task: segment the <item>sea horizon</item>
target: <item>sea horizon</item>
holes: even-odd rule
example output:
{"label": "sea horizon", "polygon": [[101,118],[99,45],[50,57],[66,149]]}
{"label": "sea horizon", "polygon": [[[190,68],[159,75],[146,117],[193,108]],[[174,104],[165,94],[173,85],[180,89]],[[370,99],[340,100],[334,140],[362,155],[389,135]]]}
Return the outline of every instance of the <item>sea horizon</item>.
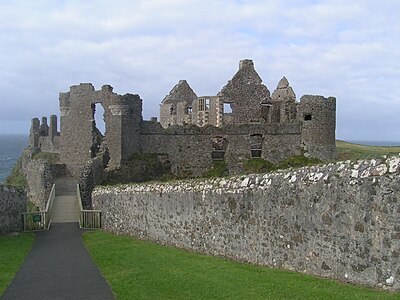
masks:
{"label": "sea horizon", "polygon": [[23,149],[27,147],[28,143],[28,134],[0,134],[0,183],[4,183],[6,179],[10,174],[18,159],[22,155]]}

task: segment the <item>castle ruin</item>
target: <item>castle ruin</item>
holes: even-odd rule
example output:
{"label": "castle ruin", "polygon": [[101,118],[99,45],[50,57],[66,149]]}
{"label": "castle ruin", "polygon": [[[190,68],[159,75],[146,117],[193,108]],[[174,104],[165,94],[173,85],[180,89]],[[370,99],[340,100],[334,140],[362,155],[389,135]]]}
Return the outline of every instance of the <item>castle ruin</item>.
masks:
{"label": "castle ruin", "polygon": [[[98,160],[97,168],[118,169],[135,154],[141,153],[158,155],[169,162],[172,174],[193,177],[199,176],[211,169],[216,161],[224,161],[230,174],[241,173],[243,163],[248,160],[262,158],[275,164],[294,155],[303,155],[324,160],[333,160],[336,155],[335,138],[336,98],[330,97],[304,95],[297,103],[295,94],[285,76],[280,80],[275,91],[271,94],[254,68],[253,61],[247,59],[240,62],[238,71],[217,95],[198,97],[186,81],[182,79],[162,101],[160,107],[160,123],[154,118],[148,121],[142,119],[142,99],[137,95],[132,94],[120,95],[114,93],[111,86],[105,85],[99,90],[95,90],[92,84],[88,83],[72,86],[68,92],[60,93],[60,133],[57,132],[57,116],[50,116],[50,127],[44,117],[41,124],[38,119],[33,119],[30,137],[30,148],[40,151],[60,152],[60,163],[65,165],[68,172],[75,177],[81,177],[89,161]],[[104,137],[96,127],[95,118],[96,105],[101,105],[104,109],[105,132]]]}
{"label": "castle ruin", "polygon": [[[280,80],[272,94],[262,82],[251,60],[242,60],[234,77],[215,95],[198,97],[186,80],[181,80],[162,101],[160,107],[160,123],[154,118],[147,122],[142,116],[142,99],[135,94],[117,95],[108,84],[97,90],[89,83],[72,86],[68,92],[60,93],[60,133],[57,127],[57,117],[52,115],[48,126],[47,118],[33,119],[28,148],[24,153],[26,160],[39,151],[59,153],[60,164],[48,166],[44,160],[31,160],[26,170],[29,185],[43,199],[53,177],[71,175],[78,179],[84,208],[102,209],[104,228],[112,232],[131,235],[207,254],[223,256],[252,263],[282,268],[385,289],[399,290],[400,257],[399,196],[400,156],[366,161],[330,163],[324,166],[315,166],[266,174],[253,174],[206,180],[179,181],[166,183],[155,182],[141,185],[94,187],[102,182],[103,175],[128,166],[133,157],[150,155],[168,163],[171,172],[179,176],[196,177],[211,169],[218,162],[224,162],[230,174],[240,174],[243,170],[243,165],[250,160],[262,159],[275,163],[299,155],[330,161],[336,158],[335,134],[336,98],[304,94],[298,102],[295,93],[285,77]],[[11,196],[22,206],[24,200],[13,191],[0,190],[5,200],[0,205],[6,217],[0,227],[19,226],[8,221],[16,218],[5,214]],[[98,106],[104,107],[105,135],[96,128],[95,115]]]}

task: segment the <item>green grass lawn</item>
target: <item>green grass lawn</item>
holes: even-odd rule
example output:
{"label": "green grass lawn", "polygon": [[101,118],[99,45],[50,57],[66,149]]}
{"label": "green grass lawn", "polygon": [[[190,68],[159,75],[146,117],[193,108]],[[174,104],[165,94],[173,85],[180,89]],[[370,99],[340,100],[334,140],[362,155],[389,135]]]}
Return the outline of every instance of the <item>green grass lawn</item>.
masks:
{"label": "green grass lawn", "polygon": [[12,280],[22,264],[26,255],[27,255],[33,244],[34,240],[34,234],[22,234],[17,237],[5,236],[0,236],[0,297],[3,293]]}
{"label": "green grass lawn", "polygon": [[337,152],[338,156],[338,160],[349,160],[368,159],[380,157],[384,155],[398,155],[400,152],[400,146],[370,146],[355,144],[347,142],[337,140],[336,143]]}
{"label": "green grass lawn", "polygon": [[196,254],[182,250],[137,240],[131,237],[119,236],[101,231],[86,232],[83,237],[86,245],[94,260],[107,280],[118,299],[400,299],[400,294],[378,291],[296,273],[245,264],[223,259]]}

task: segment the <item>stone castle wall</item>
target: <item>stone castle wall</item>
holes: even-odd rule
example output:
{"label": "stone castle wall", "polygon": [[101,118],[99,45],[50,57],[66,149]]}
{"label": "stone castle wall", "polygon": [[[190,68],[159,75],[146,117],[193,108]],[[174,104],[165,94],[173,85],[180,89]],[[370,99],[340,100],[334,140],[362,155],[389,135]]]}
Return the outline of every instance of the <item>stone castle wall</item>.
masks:
{"label": "stone castle wall", "polygon": [[305,95],[301,97],[298,110],[299,118],[303,120],[302,125],[302,144],[305,148],[306,152],[311,156],[316,157],[322,160],[331,160],[336,158],[335,129],[336,127],[336,99],[333,97],[326,98],[322,96]]}
{"label": "stone castle wall", "polygon": [[60,122],[61,132],[61,143],[60,162],[66,164],[69,172],[74,176],[78,176],[82,171],[81,169],[88,161],[96,156],[102,142],[103,138],[96,127],[94,116],[97,104],[104,107],[104,114],[106,141],[110,154],[110,167],[116,168],[120,166],[122,160],[127,159],[134,153],[139,151],[139,125],[142,120],[142,102],[139,96],[130,94],[120,95],[114,93],[112,87],[108,85],[102,86],[101,90],[95,90],[92,84],[86,83],[70,87],[70,91],[65,93],[60,93],[60,102],[61,118]]}
{"label": "stone castle wall", "polygon": [[28,186],[27,196],[30,201],[39,207],[40,210],[45,210],[46,204],[51,191],[54,180],[55,175],[58,170],[57,166],[53,168],[53,167],[47,163],[47,161],[43,159],[31,159],[27,165],[24,169],[24,173],[26,177]]}
{"label": "stone castle wall", "polygon": [[360,161],[356,163],[343,162],[263,175],[238,176],[227,179],[195,180],[170,183],[153,183],[114,187],[97,187],[92,194],[94,207],[103,210],[103,223],[106,230],[121,234],[126,234],[203,253],[230,258],[257,264],[278,267],[359,284],[396,290],[400,290],[400,200],[400,157],[392,157],[385,160]]}
{"label": "stone castle wall", "polygon": [[204,127],[190,126],[175,126],[164,129],[157,123],[151,122],[143,122],[141,128],[141,137],[140,144],[142,153],[158,153],[167,154],[171,162],[173,173],[191,176],[199,176],[208,170],[212,168],[213,164],[212,154],[213,150],[213,138],[222,138],[226,140],[225,162],[231,174],[237,174],[243,172],[241,167],[244,162],[252,158],[251,151],[251,136],[257,134],[262,137],[262,146],[261,157],[269,161],[276,163],[290,157],[301,153],[300,145],[301,141],[301,129],[300,124],[249,124],[240,126],[228,125],[219,128],[211,126]]}
{"label": "stone castle wall", "polygon": [[26,212],[26,196],[24,192],[10,186],[0,185],[0,233],[5,233],[17,231],[21,231],[22,227],[21,213]]}

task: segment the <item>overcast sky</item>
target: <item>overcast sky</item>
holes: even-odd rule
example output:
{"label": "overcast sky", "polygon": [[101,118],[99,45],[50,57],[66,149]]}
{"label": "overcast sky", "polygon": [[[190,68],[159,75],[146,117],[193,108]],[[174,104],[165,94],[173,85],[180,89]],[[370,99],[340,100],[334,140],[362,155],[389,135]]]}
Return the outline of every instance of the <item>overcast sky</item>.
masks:
{"label": "overcast sky", "polygon": [[97,90],[104,84],[111,84],[117,94],[136,93],[143,99],[144,119],[159,115],[159,103],[180,79],[186,79],[198,95],[216,95],[238,69],[239,59],[253,59],[257,71],[270,91],[274,90],[281,77],[286,75],[299,100],[303,94],[317,94],[337,97],[337,138],[348,140],[367,140],[400,141],[400,0],[266,1],[217,1],[191,0],[100,1],[24,0],[24,1],[0,1],[0,132],[28,133],[31,118],[59,114],[58,92],[69,90],[69,86],[83,82],[92,82]]}

